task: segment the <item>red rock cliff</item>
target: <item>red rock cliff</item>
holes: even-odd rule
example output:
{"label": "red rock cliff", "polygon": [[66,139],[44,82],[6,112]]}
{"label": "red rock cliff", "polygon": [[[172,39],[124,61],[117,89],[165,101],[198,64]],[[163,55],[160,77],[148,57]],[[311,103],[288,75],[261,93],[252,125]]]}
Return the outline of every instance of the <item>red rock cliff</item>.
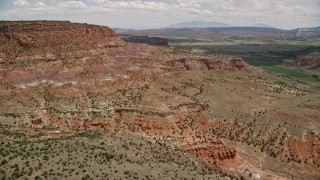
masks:
{"label": "red rock cliff", "polygon": [[117,36],[115,32],[110,28],[106,26],[93,25],[76,23],[72,23],[68,21],[5,21],[0,23],[0,40],[4,43],[1,43],[0,47],[6,56],[15,56],[18,54],[28,51],[33,50],[58,51],[75,48],[80,49],[87,49],[97,47],[116,46],[122,43],[122,42]]}

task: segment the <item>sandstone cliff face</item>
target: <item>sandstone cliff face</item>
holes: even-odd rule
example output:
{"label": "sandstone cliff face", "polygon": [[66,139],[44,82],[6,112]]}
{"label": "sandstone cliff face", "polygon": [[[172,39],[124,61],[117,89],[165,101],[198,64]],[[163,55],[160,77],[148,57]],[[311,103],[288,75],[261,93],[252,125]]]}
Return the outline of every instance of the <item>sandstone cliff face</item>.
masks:
{"label": "sandstone cliff face", "polygon": [[[78,81],[84,76],[80,73],[91,69],[84,69],[84,65],[90,67],[90,60],[94,57],[105,53],[112,47],[118,47],[125,44],[110,28],[103,26],[73,23],[66,21],[35,21],[33,22],[0,22],[0,36],[1,62],[4,65],[0,69],[0,80],[8,82],[14,82],[14,84],[23,86],[39,84],[41,82],[54,82],[61,83]],[[88,78],[82,82],[89,83]],[[101,64],[97,63],[102,68]]]}
{"label": "sandstone cliff face", "polygon": [[173,61],[170,61],[169,64],[180,69],[187,70],[203,70],[224,71],[241,71],[252,72],[253,70],[243,59],[239,58],[239,59],[220,60],[210,59],[181,59]]}
{"label": "sandstone cliff face", "polygon": [[[1,46],[2,52],[8,56],[18,55],[22,51],[38,50],[49,51],[62,51],[75,48],[79,49],[92,48],[102,46],[115,46],[122,42],[113,31],[113,30],[108,27],[93,25],[73,23],[66,21],[36,21],[32,22],[0,22],[0,30],[1,34],[0,37],[3,42]],[[47,54],[45,59],[49,59],[54,58],[53,54]]]}

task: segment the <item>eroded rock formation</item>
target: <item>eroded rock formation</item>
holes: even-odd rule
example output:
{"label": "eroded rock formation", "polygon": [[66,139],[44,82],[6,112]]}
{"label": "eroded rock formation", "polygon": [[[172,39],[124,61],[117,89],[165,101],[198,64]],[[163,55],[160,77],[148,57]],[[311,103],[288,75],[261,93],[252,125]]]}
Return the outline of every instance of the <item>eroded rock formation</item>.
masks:
{"label": "eroded rock formation", "polygon": [[215,140],[211,138],[203,138],[201,142],[197,141],[189,142],[182,144],[182,148],[187,152],[192,155],[205,160],[210,163],[217,163],[218,161],[222,161],[228,159],[234,159],[236,155],[236,150],[232,148],[228,147],[220,141],[219,140]]}

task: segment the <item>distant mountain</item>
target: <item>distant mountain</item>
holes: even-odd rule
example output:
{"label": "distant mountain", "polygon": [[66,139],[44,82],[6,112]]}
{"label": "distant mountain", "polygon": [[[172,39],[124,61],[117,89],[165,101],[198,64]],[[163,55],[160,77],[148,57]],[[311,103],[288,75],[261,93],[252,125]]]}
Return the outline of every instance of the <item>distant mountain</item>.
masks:
{"label": "distant mountain", "polygon": [[207,30],[211,32],[219,33],[236,32],[262,32],[260,33],[268,32],[272,32],[270,33],[277,32],[285,32],[285,30],[275,28],[267,27],[257,27],[251,26],[247,27],[243,26],[245,27],[226,27],[208,28],[204,28]]}
{"label": "distant mountain", "polygon": [[215,27],[233,27],[233,25],[228,24],[220,22],[216,22],[212,21],[211,22],[203,21],[191,21],[187,22],[183,22],[169,25],[168,28],[198,28]]}
{"label": "distant mountain", "polygon": [[169,36],[167,35],[177,36],[181,35],[182,36],[188,35],[191,37],[199,38],[200,37],[206,39],[217,39],[238,38],[282,38],[286,39],[288,38],[295,39],[299,40],[307,38],[320,38],[320,27],[306,28],[300,28],[289,30],[285,30],[276,28],[268,27],[256,27],[250,26],[248,27],[217,27],[195,28],[175,28],[153,29],[139,30],[119,29],[115,29],[116,33],[121,34],[129,34],[137,36]]}

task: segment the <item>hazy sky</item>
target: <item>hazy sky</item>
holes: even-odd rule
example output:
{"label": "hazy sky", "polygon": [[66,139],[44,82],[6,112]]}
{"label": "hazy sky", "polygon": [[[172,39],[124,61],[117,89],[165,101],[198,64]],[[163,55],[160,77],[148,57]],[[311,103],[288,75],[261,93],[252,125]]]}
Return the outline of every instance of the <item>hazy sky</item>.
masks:
{"label": "hazy sky", "polygon": [[242,26],[257,24],[265,24],[276,27],[288,29],[299,27],[309,27],[320,26],[320,0],[130,0],[76,0],[72,1],[68,0],[0,0],[0,20],[70,20],[74,22],[85,22],[95,24],[107,25],[112,27],[133,28],[149,28],[164,27],[172,23],[197,20],[206,21],[218,21],[228,23],[233,25]]}

